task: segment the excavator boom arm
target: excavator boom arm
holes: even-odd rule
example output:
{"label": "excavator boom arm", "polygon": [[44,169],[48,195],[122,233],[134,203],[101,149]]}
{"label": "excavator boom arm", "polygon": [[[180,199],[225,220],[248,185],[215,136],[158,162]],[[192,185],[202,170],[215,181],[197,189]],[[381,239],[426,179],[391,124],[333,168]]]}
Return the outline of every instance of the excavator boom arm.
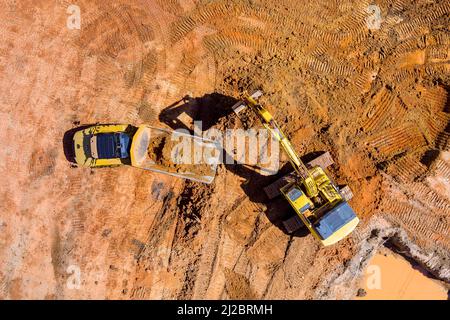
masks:
{"label": "excavator boom arm", "polygon": [[317,186],[307,167],[306,167],[297,154],[291,144],[270,113],[270,112],[263,107],[255,100],[254,96],[260,96],[261,92],[257,92],[252,95],[245,98],[246,103],[257,115],[266,129],[268,129],[279,142],[286,153],[294,169],[301,179],[306,189],[307,193],[311,196],[316,196],[318,192]]}

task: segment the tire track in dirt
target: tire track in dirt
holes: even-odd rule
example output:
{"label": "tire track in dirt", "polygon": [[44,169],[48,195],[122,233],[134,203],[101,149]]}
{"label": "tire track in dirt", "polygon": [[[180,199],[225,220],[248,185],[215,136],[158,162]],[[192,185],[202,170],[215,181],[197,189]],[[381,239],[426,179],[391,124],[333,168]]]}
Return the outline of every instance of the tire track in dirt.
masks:
{"label": "tire track in dirt", "polygon": [[[160,124],[157,117],[161,110],[187,94],[199,97],[214,91],[231,96],[249,86],[261,86],[266,93],[265,97],[300,154],[328,149],[337,159],[332,171],[338,182],[346,182],[357,191],[352,206],[378,208],[361,216],[363,226],[369,216],[389,211],[393,221],[415,236],[416,241],[425,247],[442,246],[448,248],[448,200],[439,189],[441,181],[431,184],[435,174],[449,180],[448,164],[433,156],[449,149],[449,32],[442,27],[450,7],[446,1],[379,1],[384,19],[381,30],[369,32],[366,26],[368,1],[335,0],[322,3],[262,0],[257,2],[151,0],[146,1],[82,2],[82,30],[60,34],[56,27],[40,30],[51,5],[30,9],[0,25],[0,31],[6,42],[0,46],[0,70],[5,70],[13,85],[24,89],[2,97],[2,113],[11,113],[7,136],[14,131],[18,113],[23,113],[21,125],[28,135],[53,126],[47,133],[52,144],[70,121],[104,121]],[[49,221],[65,222],[54,239],[55,280],[60,281],[56,296],[72,297],[61,288],[64,268],[71,258],[81,266],[85,279],[83,290],[72,296],[144,299],[161,298],[306,297],[312,297],[321,279],[344,264],[353,250],[349,241],[332,249],[320,249],[310,236],[290,238],[270,222],[263,212],[263,204],[246,194],[250,186],[261,187],[262,183],[252,175],[241,177],[222,168],[213,187],[184,184],[155,174],[115,169],[94,172],[62,170],[60,154],[29,149],[30,162],[10,164],[18,178],[8,189],[4,207],[24,213],[38,209]],[[65,38],[60,42],[76,52],[72,61],[55,68],[53,77],[46,76],[42,70],[52,65],[39,60],[49,59],[42,48],[33,48],[32,54],[11,61],[15,45],[28,42],[15,25],[30,25],[30,34],[37,34],[39,40]],[[14,279],[4,272],[18,272],[20,264],[14,255],[23,253],[15,241],[5,242],[13,251],[2,254],[2,286],[4,295],[10,294]],[[40,186],[48,183],[56,189],[50,195],[61,207],[61,213],[45,216],[46,195],[39,195]],[[13,186],[27,181],[28,175],[35,175],[27,193],[35,195],[32,200],[18,199]],[[38,116],[43,107],[63,115],[41,125],[48,116]],[[73,90],[59,94],[63,83],[75,84]],[[23,71],[28,66],[37,76],[27,79]],[[46,89],[50,91],[47,105],[39,98]],[[57,9],[63,13],[70,2],[62,1]],[[63,77],[74,70],[78,70],[74,77]],[[10,105],[18,105],[17,111],[10,110]],[[382,180],[390,185],[378,187]],[[223,121],[218,128],[227,129]]]}
{"label": "tire track in dirt", "polygon": [[[394,199],[385,205],[386,211],[390,214],[389,219],[391,219],[410,233],[418,243],[426,246],[427,247],[432,247],[435,241],[444,245],[448,249],[450,240],[447,234],[448,232],[448,223],[445,218],[449,216],[444,214],[440,216],[427,214],[427,209],[422,207],[421,209],[407,202],[400,203]],[[415,235],[421,235],[419,236],[413,236]]]}
{"label": "tire track in dirt", "polygon": [[[86,5],[87,11],[86,16],[83,20],[83,28],[77,44],[83,49],[81,60],[85,57],[94,57],[96,66],[95,80],[96,84],[94,90],[103,92],[95,99],[108,105],[108,112],[116,113],[118,118],[125,118],[129,121],[147,121],[155,119],[150,108],[143,109],[151,105],[158,106],[164,104],[165,96],[170,88],[159,75],[166,73],[166,48],[163,29],[165,24],[159,24],[161,15],[156,6],[152,5],[147,7],[120,2],[112,4],[99,3],[95,5]],[[111,99],[110,93],[113,86],[115,91],[119,90],[115,97]],[[156,92],[163,93],[158,96],[150,91],[156,88]],[[103,114],[98,110],[99,118]]]}

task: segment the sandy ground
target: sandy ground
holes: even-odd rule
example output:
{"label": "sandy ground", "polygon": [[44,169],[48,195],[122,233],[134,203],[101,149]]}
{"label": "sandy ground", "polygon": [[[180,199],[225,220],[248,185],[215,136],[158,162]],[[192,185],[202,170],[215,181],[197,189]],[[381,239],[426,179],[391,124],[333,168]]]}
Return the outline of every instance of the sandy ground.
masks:
{"label": "sandy ground", "polygon": [[[345,271],[360,249],[371,220],[382,215],[390,225],[400,228],[425,252],[432,252],[438,266],[449,265],[450,174],[449,145],[450,3],[444,0],[308,1],[269,0],[239,1],[146,0],[138,1],[42,1],[27,2],[2,0],[0,14],[0,136],[3,148],[0,154],[0,174],[3,178],[0,196],[0,298],[83,299],[271,298],[292,299],[324,297],[329,279]],[[317,151],[330,151],[336,163],[330,171],[338,184],[348,184],[356,197],[350,202],[362,221],[354,235],[335,246],[324,248],[309,234],[287,235],[279,225],[290,210],[281,199],[269,203],[260,190],[274,179],[243,166],[221,165],[213,185],[204,185],[128,167],[95,170],[71,168],[63,152],[63,136],[74,124],[111,123],[148,124],[159,127],[192,127],[192,120],[203,120],[204,128],[228,129],[245,127],[228,110],[241,91],[262,88],[266,94],[263,98],[301,155]],[[382,22],[379,30],[367,29],[367,7],[374,2],[380,9]],[[81,30],[67,28],[68,6],[78,4],[81,14]],[[179,101],[188,94],[192,99],[185,103]],[[354,297],[357,286],[348,288]]]}

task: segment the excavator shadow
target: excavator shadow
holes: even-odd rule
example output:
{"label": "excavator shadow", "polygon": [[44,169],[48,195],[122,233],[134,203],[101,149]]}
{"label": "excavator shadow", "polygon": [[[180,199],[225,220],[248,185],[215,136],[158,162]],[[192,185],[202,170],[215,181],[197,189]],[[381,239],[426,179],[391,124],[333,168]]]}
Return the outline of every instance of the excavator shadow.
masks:
{"label": "excavator shadow", "polygon": [[283,232],[292,236],[299,237],[304,237],[310,233],[306,227],[300,229],[293,234],[289,234],[284,227],[282,222],[287,219],[296,214],[295,212],[288,202],[281,196],[271,200],[268,198],[263,189],[285,175],[293,171],[292,166],[288,163],[281,168],[277,174],[269,176],[262,175],[253,168],[249,166],[236,164],[225,164],[226,169],[245,179],[245,182],[241,184],[241,188],[251,202],[262,206],[269,221]]}
{"label": "excavator shadow", "polygon": [[206,131],[214,126],[222,119],[233,113],[232,107],[237,101],[235,98],[214,92],[215,93],[206,94],[201,97],[194,98],[189,96],[186,96],[162,110],[159,116],[159,120],[167,125],[174,130],[183,129],[192,133],[193,131],[194,121],[201,121],[201,130]]}

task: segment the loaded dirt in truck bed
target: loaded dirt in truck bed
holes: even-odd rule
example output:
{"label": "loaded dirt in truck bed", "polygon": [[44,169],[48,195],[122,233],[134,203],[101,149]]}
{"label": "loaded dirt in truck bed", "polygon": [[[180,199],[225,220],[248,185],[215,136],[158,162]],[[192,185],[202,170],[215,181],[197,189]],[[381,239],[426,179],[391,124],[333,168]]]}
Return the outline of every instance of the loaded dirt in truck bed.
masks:
{"label": "loaded dirt in truck bed", "polygon": [[[194,138],[186,137],[181,137],[181,139],[186,139],[186,146],[183,146],[181,141],[173,141],[170,134],[163,134],[150,139],[148,150],[148,157],[158,165],[169,169],[178,173],[192,173],[198,175],[211,175],[211,166],[203,161],[203,150],[199,143],[194,142]],[[196,158],[198,159],[196,164]]]}

